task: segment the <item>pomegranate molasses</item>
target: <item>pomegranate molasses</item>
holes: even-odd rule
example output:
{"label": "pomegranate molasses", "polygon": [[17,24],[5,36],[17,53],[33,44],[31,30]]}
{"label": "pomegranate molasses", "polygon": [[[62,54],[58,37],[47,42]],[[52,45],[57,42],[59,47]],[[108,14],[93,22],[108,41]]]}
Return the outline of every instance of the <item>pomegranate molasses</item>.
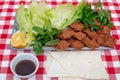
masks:
{"label": "pomegranate molasses", "polygon": [[18,63],[17,64],[15,68],[15,70],[18,75],[25,76],[30,74],[34,72],[36,67],[34,63],[30,60],[23,60]]}

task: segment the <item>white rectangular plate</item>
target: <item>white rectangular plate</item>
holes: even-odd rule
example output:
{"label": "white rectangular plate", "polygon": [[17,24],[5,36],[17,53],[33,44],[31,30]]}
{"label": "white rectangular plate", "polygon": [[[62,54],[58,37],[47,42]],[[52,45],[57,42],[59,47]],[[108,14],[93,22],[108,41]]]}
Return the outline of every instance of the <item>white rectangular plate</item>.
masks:
{"label": "white rectangular plate", "polygon": [[[33,48],[31,47],[26,47],[18,49],[19,48],[15,48],[10,45],[10,49],[17,50],[33,50]],[[14,25],[14,29],[13,27],[12,36],[17,30],[18,32],[19,26],[17,22],[15,18]],[[105,47],[99,46],[101,47],[96,48],[96,50],[112,50],[114,48]],[[43,47],[43,50],[60,50],[52,47]],[[82,49],[83,51],[88,50],[89,50],[91,49],[87,47],[83,47]],[[69,48],[66,50],[76,50],[73,48]]]}

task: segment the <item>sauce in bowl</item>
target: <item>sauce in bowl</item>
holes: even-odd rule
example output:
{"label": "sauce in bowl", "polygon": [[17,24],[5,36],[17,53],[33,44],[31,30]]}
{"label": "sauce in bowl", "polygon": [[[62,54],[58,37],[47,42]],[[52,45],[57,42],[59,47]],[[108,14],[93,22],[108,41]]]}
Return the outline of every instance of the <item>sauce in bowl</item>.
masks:
{"label": "sauce in bowl", "polygon": [[25,76],[30,74],[34,72],[36,68],[35,64],[30,60],[23,60],[21,61],[16,64],[15,71],[18,75]]}

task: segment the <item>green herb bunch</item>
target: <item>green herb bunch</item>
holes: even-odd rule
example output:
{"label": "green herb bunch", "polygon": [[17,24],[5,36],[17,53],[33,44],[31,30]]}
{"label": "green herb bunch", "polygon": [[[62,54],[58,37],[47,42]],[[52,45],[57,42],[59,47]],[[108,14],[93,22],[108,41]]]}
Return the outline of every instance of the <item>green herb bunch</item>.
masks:
{"label": "green herb bunch", "polygon": [[[100,30],[101,28],[101,26],[105,26],[105,25],[109,27],[110,28],[114,27],[112,26],[114,25],[110,22],[110,18],[111,16],[109,11],[105,9],[103,9],[102,5],[103,7],[103,5],[100,0],[98,2],[98,4],[90,4],[86,5],[82,11],[82,19],[79,20],[85,25],[85,29],[87,29],[89,26],[92,32],[93,31]],[[99,23],[100,21],[100,25],[96,25],[95,21],[93,20],[96,19]],[[94,7],[94,9],[91,8]]]}
{"label": "green herb bunch", "polygon": [[57,39],[58,34],[59,36],[60,30],[58,30],[54,28],[48,30],[44,29],[43,29],[39,27],[34,26],[32,29],[33,29],[33,31],[36,35],[36,39],[33,45],[33,49],[37,55],[40,55],[42,53],[43,47],[44,47],[48,46],[46,47],[51,46],[57,45],[60,41],[61,40]]}

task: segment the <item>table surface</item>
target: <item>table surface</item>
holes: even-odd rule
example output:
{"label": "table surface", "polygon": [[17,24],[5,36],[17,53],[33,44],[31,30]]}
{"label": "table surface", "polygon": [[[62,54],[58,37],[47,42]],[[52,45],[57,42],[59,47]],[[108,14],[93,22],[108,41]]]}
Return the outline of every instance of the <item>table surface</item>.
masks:
{"label": "table surface", "polygon": [[[38,60],[39,58],[40,65],[38,70],[36,74],[33,76],[29,78],[23,79],[18,78],[15,76],[13,74],[10,69],[10,63],[13,58],[21,53],[25,53],[34,54],[34,52],[30,50],[11,50],[9,49],[9,45],[12,33],[13,26],[14,24],[15,14],[17,10],[18,9],[20,4],[23,3],[26,7],[30,4],[31,0],[0,0],[0,80],[58,80],[58,78],[47,78],[45,72],[45,63],[46,57],[43,50],[43,54],[41,56],[37,56]],[[101,55],[103,62],[105,65],[106,71],[108,72],[110,79],[111,80],[120,80],[120,0],[100,0],[103,2],[104,6],[104,8],[108,9],[111,13],[111,21],[113,22],[114,26],[114,27],[111,32],[112,35],[115,39],[116,37],[116,45],[114,50],[104,50],[104,51]],[[48,6],[52,7],[56,7],[54,6],[61,4],[68,2],[71,2],[72,4],[76,4],[81,0],[42,0],[46,2]],[[97,0],[86,0],[86,2],[97,2]],[[40,2],[41,2],[41,0],[37,1]]]}

